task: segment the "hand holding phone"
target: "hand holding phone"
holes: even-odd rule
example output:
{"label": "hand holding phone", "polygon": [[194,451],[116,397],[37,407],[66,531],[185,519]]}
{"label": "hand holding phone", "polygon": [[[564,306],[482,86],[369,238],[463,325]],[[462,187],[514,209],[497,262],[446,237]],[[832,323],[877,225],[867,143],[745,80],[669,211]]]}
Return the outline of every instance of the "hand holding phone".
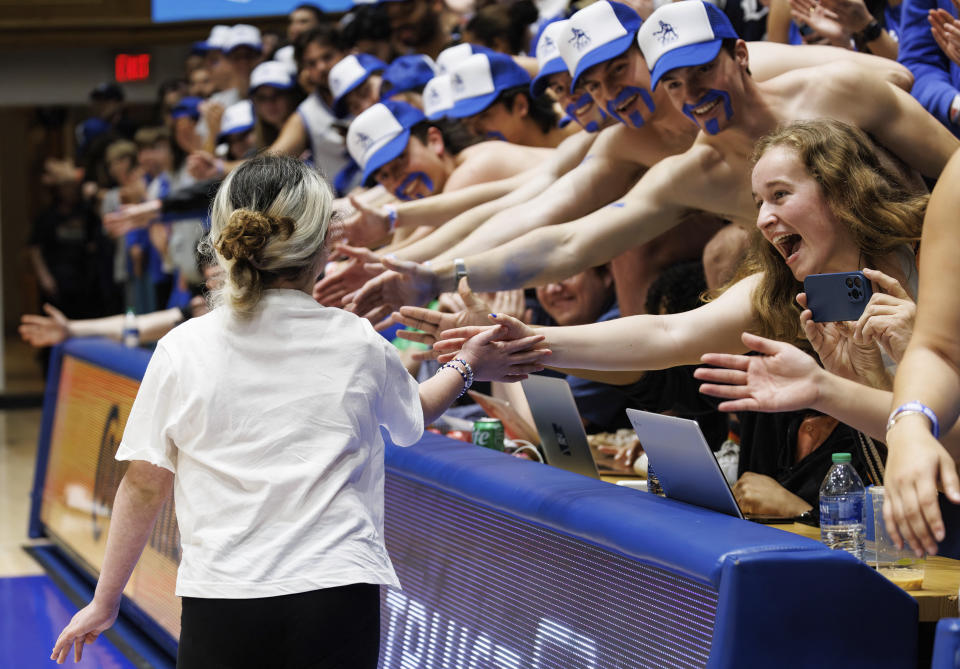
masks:
{"label": "hand holding phone", "polygon": [[807,306],[812,312],[814,322],[858,321],[872,295],[872,284],[861,271],[847,272],[808,275],[804,281],[804,290],[806,294]]}

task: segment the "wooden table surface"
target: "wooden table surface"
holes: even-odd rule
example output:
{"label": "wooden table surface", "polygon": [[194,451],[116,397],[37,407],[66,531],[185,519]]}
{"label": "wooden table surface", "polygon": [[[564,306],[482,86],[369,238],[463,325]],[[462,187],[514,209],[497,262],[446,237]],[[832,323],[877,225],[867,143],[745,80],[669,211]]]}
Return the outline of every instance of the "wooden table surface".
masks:
{"label": "wooden table surface", "polygon": [[[960,589],[960,560],[951,559],[933,555],[925,560],[923,586],[921,590],[907,592],[918,601],[919,622],[935,622],[944,617],[958,617],[958,589]],[[794,523],[770,525],[773,527],[817,540],[821,539],[819,529],[805,524]]]}

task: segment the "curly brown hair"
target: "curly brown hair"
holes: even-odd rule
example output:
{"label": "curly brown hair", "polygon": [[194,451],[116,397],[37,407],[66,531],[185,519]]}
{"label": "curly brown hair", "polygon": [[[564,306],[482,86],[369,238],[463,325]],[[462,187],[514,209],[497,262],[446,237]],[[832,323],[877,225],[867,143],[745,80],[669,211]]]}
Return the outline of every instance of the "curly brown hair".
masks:
{"label": "curly brown hair", "polygon": [[[874,143],[864,131],[831,118],[792,122],[765,136],[756,144],[752,160],[753,165],[773,147],[785,147],[794,151],[809,174],[818,184],[836,221],[847,229],[860,249],[862,266],[877,267],[877,261],[905,245],[914,245],[919,241],[923,218],[929,194],[913,180],[908,171]],[[723,290],[747,276],[759,273],[763,277],[751,296],[759,335],[808,348],[799,320],[800,308],[794,297],[803,289],[776,249],[754,228],[750,247],[732,280]]]}

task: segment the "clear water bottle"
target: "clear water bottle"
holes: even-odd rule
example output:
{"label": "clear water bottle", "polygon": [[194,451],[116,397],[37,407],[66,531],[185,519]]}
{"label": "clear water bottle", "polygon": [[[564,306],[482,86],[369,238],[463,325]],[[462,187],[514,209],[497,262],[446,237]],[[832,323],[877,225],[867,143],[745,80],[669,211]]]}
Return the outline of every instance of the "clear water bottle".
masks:
{"label": "clear water bottle", "polygon": [[822,483],[819,495],[821,535],[821,541],[830,548],[846,550],[859,559],[863,561],[865,534],[865,488],[859,476],[851,465],[851,455],[847,453],[833,453],[832,458],[833,464]]}
{"label": "clear water bottle", "polygon": [[122,341],[125,347],[132,348],[139,346],[140,339],[140,335],[138,327],[136,314],[132,308],[126,311],[123,322]]}
{"label": "clear water bottle", "polygon": [[647,491],[662,497],[666,497],[659,479],[652,466],[648,461],[647,474]]}

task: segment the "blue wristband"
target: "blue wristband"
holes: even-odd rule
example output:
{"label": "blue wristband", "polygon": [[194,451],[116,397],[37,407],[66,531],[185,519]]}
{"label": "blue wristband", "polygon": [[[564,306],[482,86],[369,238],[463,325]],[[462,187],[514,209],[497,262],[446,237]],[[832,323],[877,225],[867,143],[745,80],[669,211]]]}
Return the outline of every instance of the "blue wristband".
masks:
{"label": "blue wristband", "polygon": [[911,414],[922,414],[931,422],[931,434],[935,439],[939,439],[940,433],[939,421],[934,411],[925,405],[917,401],[910,401],[900,406],[891,413],[887,423],[887,432],[891,429],[900,417]]}
{"label": "blue wristband", "polygon": [[396,227],[398,214],[395,206],[388,204],[383,207],[387,214],[388,226],[388,232],[393,233]]}

